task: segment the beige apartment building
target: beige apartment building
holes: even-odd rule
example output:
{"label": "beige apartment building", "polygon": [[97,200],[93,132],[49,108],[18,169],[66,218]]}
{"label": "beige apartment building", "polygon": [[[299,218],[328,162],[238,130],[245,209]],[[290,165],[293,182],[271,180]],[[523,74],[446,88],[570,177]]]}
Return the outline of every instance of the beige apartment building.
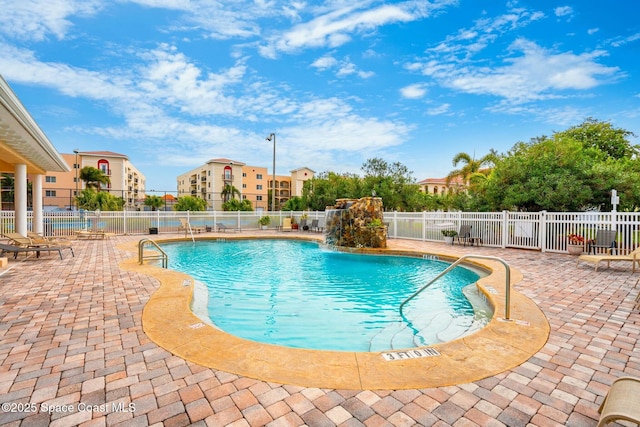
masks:
{"label": "beige apartment building", "polygon": [[[265,167],[251,166],[239,161],[223,158],[211,159],[204,164],[178,176],[177,180],[178,196],[192,195],[207,200],[207,210],[222,210],[222,205],[228,198],[233,197],[250,201],[254,210],[268,210],[271,202],[270,191],[272,187],[273,178]],[[275,201],[277,210],[293,196],[301,196],[304,181],[313,178],[315,171],[305,167],[291,171],[291,176],[276,175],[276,187]],[[227,185],[233,186],[241,194],[229,195],[222,193]]]}
{"label": "beige apartment building", "polygon": [[72,154],[62,154],[63,158],[71,168],[71,172],[46,172],[43,185],[44,193],[44,210],[64,209],[71,210],[75,209],[75,194],[85,188],[84,182],[80,178],[80,171],[83,167],[91,166],[100,170],[109,177],[110,183],[101,189],[101,191],[108,191],[116,197],[121,197],[125,202],[124,207],[128,210],[140,210],[144,207],[145,191],[145,176],[131,163],[126,155],[107,151],[101,151],[83,152],[79,151]]}
{"label": "beige apartment building", "polygon": [[421,191],[426,193],[435,195],[440,194],[445,194],[451,191],[458,189],[465,189],[466,187],[464,183],[460,177],[455,177],[449,183],[446,178],[428,178],[418,182]]}

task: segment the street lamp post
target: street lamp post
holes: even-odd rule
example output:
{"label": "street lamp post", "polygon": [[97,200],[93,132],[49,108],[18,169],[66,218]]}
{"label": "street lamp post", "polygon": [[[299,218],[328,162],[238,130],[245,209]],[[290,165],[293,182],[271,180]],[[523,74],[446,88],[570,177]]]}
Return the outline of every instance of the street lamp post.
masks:
{"label": "street lamp post", "polygon": [[75,162],[74,166],[75,170],[75,199],[74,197],[76,210],[77,210],[77,206],[78,188],[78,157],[79,151],[78,149],[74,149],[73,151],[75,155]]}
{"label": "street lamp post", "polygon": [[275,170],[276,164],[276,133],[272,133],[265,139],[268,141],[273,141],[273,154],[272,177],[272,211],[275,211],[275,204],[276,182],[276,174]]}

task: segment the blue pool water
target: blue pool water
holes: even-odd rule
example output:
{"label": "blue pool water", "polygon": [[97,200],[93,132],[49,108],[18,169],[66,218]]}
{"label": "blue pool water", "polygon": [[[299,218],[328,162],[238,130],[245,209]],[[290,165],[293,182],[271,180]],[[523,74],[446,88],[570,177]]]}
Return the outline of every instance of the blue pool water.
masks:
{"label": "blue pool water", "polygon": [[474,323],[474,310],[461,289],[479,279],[478,274],[466,268],[456,268],[406,305],[405,313],[410,325],[400,317],[398,307],[405,299],[447,267],[448,263],[409,257],[362,255],[333,251],[313,242],[267,239],[263,240],[200,241],[162,244],[169,257],[169,268],[187,273],[207,286],[208,294],[208,311],[210,319],[220,329],[240,337],[256,341],[300,348],[354,351],[379,351],[394,348],[408,348],[438,342],[452,330],[460,335]]}

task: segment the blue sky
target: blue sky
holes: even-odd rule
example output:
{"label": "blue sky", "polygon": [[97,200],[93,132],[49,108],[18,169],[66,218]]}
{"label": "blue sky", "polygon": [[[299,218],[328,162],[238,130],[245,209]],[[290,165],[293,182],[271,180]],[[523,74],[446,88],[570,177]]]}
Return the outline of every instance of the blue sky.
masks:
{"label": "blue sky", "polygon": [[378,1],[343,0],[319,2],[292,1],[130,0],[0,0],[0,72],[60,152],[109,150],[125,154],[147,176],[147,190],[176,190],[175,177],[213,158],[224,157],[271,169],[273,145],[264,139],[273,131],[277,136],[277,174],[284,174],[303,165],[317,171],[358,172],[366,159],[377,157],[406,165],[417,180],[444,176],[452,169],[451,158],[461,150],[480,157],[493,148],[504,153],[517,142],[561,131],[591,116],[640,135],[640,4],[637,0],[507,1],[486,0]]}

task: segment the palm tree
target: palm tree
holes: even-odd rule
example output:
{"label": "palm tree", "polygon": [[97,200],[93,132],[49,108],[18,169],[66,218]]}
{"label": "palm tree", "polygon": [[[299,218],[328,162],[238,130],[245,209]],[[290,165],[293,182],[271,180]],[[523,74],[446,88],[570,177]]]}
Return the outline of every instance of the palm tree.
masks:
{"label": "palm tree", "polygon": [[488,154],[479,159],[475,160],[475,153],[473,157],[467,153],[463,152],[458,153],[453,159],[453,166],[457,167],[460,162],[464,163],[464,166],[458,169],[451,171],[447,177],[447,184],[448,184],[457,177],[461,178],[464,184],[468,186],[473,181],[479,178],[479,175],[486,176],[492,165],[494,165],[498,157],[498,155],[496,151],[492,149]]}
{"label": "palm tree", "polygon": [[163,198],[159,196],[151,195],[152,196],[147,196],[144,201],[144,205],[150,207],[152,211],[155,211],[164,205],[165,202],[164,202]]}
{"label": "palm tree", "polygon": [[102,184],[108,185],[110,182],[110,178],[100,170],[94,167],[90,166],[86,166],[81,169],[79,176],[81,180],[85,182],[86,188],[94,188],[100,191]]}
{"label": "palm tree", "polygon": [[221,193],[222,198],[224,203],[225,201],[226,203],[230,199],[237,195],[239,197],[241,194],[239,190],[232,185],[230,184],[226,184],[228,185],[225,185]]}

